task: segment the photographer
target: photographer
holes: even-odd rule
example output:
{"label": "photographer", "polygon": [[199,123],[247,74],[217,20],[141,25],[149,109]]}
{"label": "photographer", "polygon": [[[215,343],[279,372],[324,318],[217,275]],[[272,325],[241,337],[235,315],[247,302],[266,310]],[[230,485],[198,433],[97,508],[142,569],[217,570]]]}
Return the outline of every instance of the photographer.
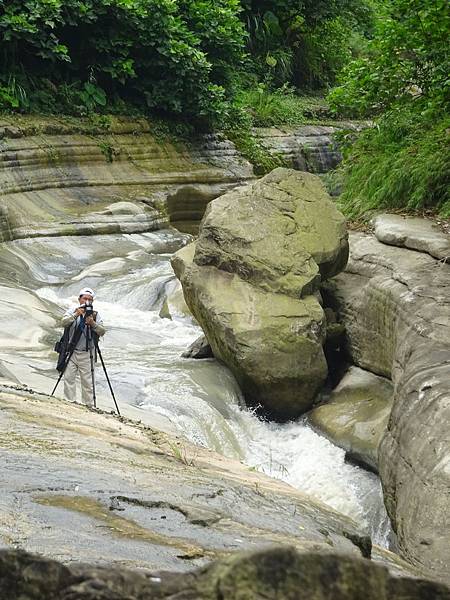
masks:
{"label": "photographer", "polygon": [[62,318],[62,324],[68,334],[67,340],[77,340],[71,357],[64,372],[64,395],[69,400],[76,400],[76,376],[79,372],[81,384],[81,395],[82,403],[88,406],[93,407],[93,399],[94,355],[96,361],[95,336],[102,337],[105,331],[101,317],[93,308],[93,302],[95,295],[92,289],[86,288],[79,292],[79,306],[69,309]]}

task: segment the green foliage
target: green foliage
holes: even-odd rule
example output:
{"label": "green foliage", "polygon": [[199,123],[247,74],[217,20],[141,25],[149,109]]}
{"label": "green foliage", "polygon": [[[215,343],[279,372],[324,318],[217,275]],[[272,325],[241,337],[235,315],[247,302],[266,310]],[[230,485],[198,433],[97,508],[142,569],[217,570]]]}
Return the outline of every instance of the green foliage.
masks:
{"label": "green foliage", "polygon": [[255,135],[253,128],[258,127],[295,127],[305,123],[305,111],[312,115],[318,108],[316,100],[297,96],[287,85],[272,92],[268,84],[260,83],[251,88],[240,91],[222,123],[222,127],[228,138],[232,140],[238,149],[253,165],[256,174],[263,175],[280,166],[287,166],[285,159],[281,155],[268,150]]}
{"label": "green foliage", "polygon": [[105,140],[101,140],[98,144],[99,147],[104,156],[105,156],[106,162],[112,163],[116,155],[119,154],[119,150],[118,150],[109,142]]}
{"label": "green foliage", "polygon": [[361,38],[356,31],[352,31],[342,17],[337,17],[318,24],[304,33],[298,43],[295,61],[296,83],[300,88],[305,86],[311,89],[323,89],[335,81],[336,74],[360,51]]}
{"label": "green foliage", "polygon": [[448,39],[450,31],[450,12],[447,0],[390,0],[390,11],[380,16],[375,37],[369,45],[368,55],[350,63],[342,75],[342,84],[330,94],[329,100],[336,112],[353,116],[362,116],[376,112],[380,113],[402,100],[408,101],[418,97],[427,99],[430,107],[447,101],[450,83],[448,78],[449,68]]}
{"label": "green foliage", "polygon": [[[355,31],[365,35],[370,29],[371,11],[366,7],[371,0],[201,0],[9,0],[0,4],[0,110],[42,112],[61,112],[84,116],[96,112],[151,112],[158,115],[176,117],[180,115],[197,124],[218,122],[228,113],[228,104],[243,86],[261,82],[272,91],[287,85],[322,87],[333,81],[335,73],[354,51]],[[272,105],[275,112],[278,98],[259,98]],[[247,42],[248,55],[243,53]]]}
{"label": "green foliage", "polygon": [[29,104],[28,96],[26,91],[16,78],[16,77],[10,74],[7,78],[0,76],[0,110],[9,110],[24,109],[28,108]]}
{"label": "green foliage", "polygon": [[249,34],[248,49],[254,60],[254,68],[260,79],[267,81],[267,64],[270,69],[271,80],[276,87],[285,83],[294,84],[298,87],[322,88],[334,82],[335,77],[342,67],[358,49],[364,36],[369,35],[372,29],[373,11],[371,0],[296,0],[243,0],[244,12],[243,16]]}
{"label": "green foliage", "polygon": [[80,93],[80,98],[88,110],[91,111],[95,110],[99,106],[104,107],[106,104],[106,94],[103,89],[93,83],[85,82],[82,90]]}
{"label": "green foliage", "polygon": [[356,116],[380,115],[374,127],[364,132],[350,149],[343,167],[345,179],[345,191],[342,197],[347,212],[354,217],[376,209],[402,209],[415,211],[432,208],[446,214],[450,213],[448,194],[449,175],[448,112],[449,65],[447,42],[450,29],[450,11],[445,0],[391,0],[387,6],[389,10],[381,14],[376,35],[369,48],[370,52],[367,56],[350,64],[344,72],[341,85],[330,93],[329,100],[336,114]]}
{"label": "green foliage", "polygon": [[339,198],[344,210],[351,217],[367,216],[373,211],[382,209],[416,211],[433,209],[450,218],[450,201],[449,197],[450,183],[448,129],[450,125],[450,119],[443,115],[429,115],[426,120],[413,106],[399,106],[384,115],[378,122],[376,126],[362,132],[350,149],[347,158],[342,167],[345,179],[343,195]]}
{"label": "green foliage", "polygon": [[255,174],[259,175],[263,175],[280,166],[286,166],[285,162],[282,156],[269,151],[255,136],[252,131],[253,123],[253,119],[250,113],[245,111],[242,107],[232,106],[227,117],[227,123],[224,128],[225,135],[232,141],[240,152],[254,167]]}
{"label": "green foliage", "polygon": [[[102,108],[117,98],[139,106],[171,114],[183,114],[201,119],[211,119],[223,113],[225,93],[224,86],[241,59],[244,42],[244,30],[238,15],[241,7],[238,0],[90,0],[11,0],[0,5],[0,38],[2,45],[0,73],[21,74],[31,102],[35,93],[37,107],[49,100],[50,108],[54,108],[44,79],[58,89],[58,94],[76,102],[71,105],[89,111]],[[2,88],[2,104],[10,109],[27,108],[16,105],[15,96]]]}

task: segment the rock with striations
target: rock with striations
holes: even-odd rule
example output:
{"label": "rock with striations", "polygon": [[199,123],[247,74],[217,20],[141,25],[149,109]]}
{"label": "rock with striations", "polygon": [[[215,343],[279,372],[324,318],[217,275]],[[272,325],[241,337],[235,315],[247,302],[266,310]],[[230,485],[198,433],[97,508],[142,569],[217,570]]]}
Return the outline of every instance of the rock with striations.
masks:
{"label": "rock with striations", "polygon": [[[377,374],[391,377],[394,384],[393,408],[378,450],[378,460],[387,509],[398,538],[400,553],[412,563],[426,569],[433,576],[449,580],[450,541],[450,442],[448,428],[450,415],[450,265],[425,253],[381,243],[371,235],[356,233],[350,236],[350,259],[346,271],[326,284],[326,300],[332,302],[346,328],[347,349],[356,364]],[[410,246],[419,247],[409,230]]]}
{"label": "rock with striations", "polygon": [[327,367],[323,349],[326,332],[326,323],[317,290],[321,279],[334,275],[345,266],[348,252],[347,237],[344,218],[337,210],[316,176],[287,169],[277,169],[257,182],[231,192],[211,202],[204,217],[197,242],[176,253],[172,262],[175,271],[182,284],[186,301],[192,313],[202,327],[216,357],[227,364],[237,379],[249,404],[261,405],[277,418],[284,419],[296,417],[310,407],[327,374]]}

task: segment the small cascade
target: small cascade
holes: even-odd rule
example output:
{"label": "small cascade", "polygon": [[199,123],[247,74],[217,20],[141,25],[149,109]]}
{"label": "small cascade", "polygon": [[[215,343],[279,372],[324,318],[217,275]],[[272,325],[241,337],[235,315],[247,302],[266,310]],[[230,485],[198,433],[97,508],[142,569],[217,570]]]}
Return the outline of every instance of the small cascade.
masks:
{"label": "small cascade", "polygon": [[[286,481],[303,492],[352,518],[379,543],[386,545],[390,527],[383,505],[380,482],[376,476],[345,462],[345,452],[313,432],[303,420],[282,425],[261,420],[244,405],[239,389],[232,375],[224,366],[213,359],[199,361],[182,359],[181,352],[202,333],[189,315],[173,314],[171,319],[158,316],[167,292],[175,286],[170,262],[171,254],[189,240],[188,236],[167,230],[152,233],[29,239],[3,243],[0,247],[0,260],[3,265],[14,265],[14,269],[4,268],[0,275],[2,321],[14,321],[15,327],[7,331],[8,342],[0,352],[3,379],[17,380],[45,393],[52,388],[55,378],[53,344],[58,335],[58,322],[63,310],[75,302],[79,288],[88,285],[96,290],[95,308],[101,313],[108,330],[102,342],[102,352],[119,403],[129,405],[145,414],[155,415],[191,441],[242,461],[251,467]],[[97,388],[98,397],[107,406],[110,401],[107,383],[99,372]],[[26,345],[18,330],[31,336]],[[21,300],[20,316],[12,298]]]}

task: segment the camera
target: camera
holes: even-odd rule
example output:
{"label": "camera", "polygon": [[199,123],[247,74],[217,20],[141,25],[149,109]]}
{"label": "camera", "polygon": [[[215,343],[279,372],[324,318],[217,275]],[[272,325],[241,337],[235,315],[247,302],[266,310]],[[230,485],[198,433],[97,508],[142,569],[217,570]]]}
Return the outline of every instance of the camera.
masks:
{"label": "camera", "polygon": [[79,305],[81,306],[79,307],[84,309],[84,315],[86,318],[92,316],[93,316],[94,311],[92,302],[86,302],[85,304]]}

